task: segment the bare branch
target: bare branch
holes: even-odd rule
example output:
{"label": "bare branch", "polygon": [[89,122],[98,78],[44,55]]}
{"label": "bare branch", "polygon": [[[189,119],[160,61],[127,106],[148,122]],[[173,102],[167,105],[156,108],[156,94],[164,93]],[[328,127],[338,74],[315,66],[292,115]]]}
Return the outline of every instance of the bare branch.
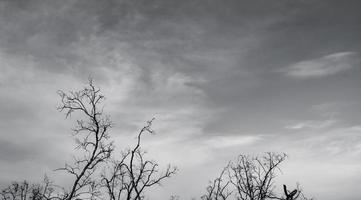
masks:
{"label": "bare branch", "polygon": [[160,173],[158,164],[154,161],[145,159],[145,152],[141,150],[141,138],[144,133],[153,133],[151,126],[154,119],[148,121],[146,126],[141,129],[137,136],[137,140],[136,144],[133,148],[123,152],[120,160],[114,160],[110,168],[110,172],[102,174],[102,185],[107,191],[109,199],[114,200],[126,199],[127,200],[140,200],[144,198],[144,194],[146,190],[156,185],[160,185],[163,180],[172,176],[177,172],[177,168],[168,165],[165,171],[161,172]]}
{"label": "bare branch", "polygon": [[226,177],[224,177],[226,172],[227,172],[229,166],[226,166],[222,171],[218,177],[211,182],[210,183],[206,189],[206,194],[205,194],[202,196],[201,197],[202,200],[225,200],[229,198],[232,193],[232,192],[229,188],[230,181],[226,179],[228,178]]}
{"label": "bare branch", "polygon": [[101,104],[104,99],[104,96],[100,94],[100,90],[94,86],[93,81],[89,78],[89,85],[82,90],[79,91],[66,93],[62,91],[58,91],[62,103],[58,109],[66,113],[66,117],[70,117],[73,112],[78,112],[84,116],[85,120],[77,120],[77,125],[74,130],[76,138],[77,148],[83,150],[84,154],[81,158],[74,158],[74,162],[72,165],[67,164],[62,168],[57,169],[62,170],[74,176],[74,181],[69,193],[66,195],[66,199],[70,200],[85,194],[88,193],[92,198],[95,194],[95,188],[97,185],[91,178],[97,169],[97,166],[107,161],[113,150],[113,146],[112,142],[108,142],[109,136],[107,130],[113,126],[108,116],[104,116]]}

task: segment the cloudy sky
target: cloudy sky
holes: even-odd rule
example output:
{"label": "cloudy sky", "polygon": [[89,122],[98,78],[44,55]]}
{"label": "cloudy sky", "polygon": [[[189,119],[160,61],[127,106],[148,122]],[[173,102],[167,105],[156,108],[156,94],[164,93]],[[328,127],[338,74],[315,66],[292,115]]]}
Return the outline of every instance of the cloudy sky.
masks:
{"label": "cloudy sky", "polygon": [[46,0],[0,0],[0,185],[15,180],[27,179],[36,181],[41,180],[44,172],[61,183],[67,183],[64,174],[52,171],[70,160],[74,148],[71,130],[74,123],[56,110],[60,100],[55,91],[62,89],[66,91],[80,89],[87,83],[88,76],[92,76],[107,98],[105,109],[116,125],[110,133],[120,149],[134,143],[134,136],[146,120],[156,117],[154,128],[158,134],[145,137],[144,144],[151,158],[157,159],[161,164],[171,163],[181,168],[179,173],[150,195],[155,199],[165,199],[173,193],[187,199],[200,196],[210,179],[214,178],[224,165],[239,154],[259,155],[266,151],[286,152],[289,157],[282,167],[278,182],[294,185],[299,181],[307,194],[320,200],[359,199],[361,175],[361,28],[360,1],[324,0],[181,0],[104,0]]}

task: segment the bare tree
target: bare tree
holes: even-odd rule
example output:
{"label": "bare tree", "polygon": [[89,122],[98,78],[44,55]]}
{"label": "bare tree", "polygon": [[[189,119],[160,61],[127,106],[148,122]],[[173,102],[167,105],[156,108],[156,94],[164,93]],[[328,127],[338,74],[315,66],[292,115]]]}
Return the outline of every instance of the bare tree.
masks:
{"label": "bare tree", "polygon": [[75,91],[65,92],[60,90],[58,93],[61,98],[61,104],[57,110],[65,112],[66,118],[71,117],[72,113],[77,113],[76,127],[74,129],[74,134],[79,152],[78,156],[74,156],[74,162],[58,169],[66,172],[74,178],[69,189],[65,189],[54,185],[46,178],[43,184],[30,185],[25,181],[21,183],[15,182],[7,187],[0,191],[0,200],[67,200],[90,199],[107,199],[107,197],[112,200],[118,199],[137,200],[143,199],[146,190],[156,185],[160,185],[163,180],[170,177],[176,173],[177,169],[169,165],[164,171],[160,170],[158,164],[154,161],[145,159],[145,151],[141,150],[141,138],[144,133],[153,133],[151,126],[153,120],[149,121],[147,125],[143,127],[137,136],[137,143],[133,148],[123,152],[120,160],[110,159],[114,149],[113,143],[109,141],[109,130],[112,126],[110,119],[103,112],[103,106],[104,96],[100,93],[100,89],[94,86],[93,82],[90,78],[88,85],[79,91]]}
{"label": "bare tree", "polygon": [[83,116],[84,120],[77,120],[77,125],[74,130],[74,135],[76,136],[77,148],[78,149],[82,150],[83,154],[78,157],[74,157],[74,164],[65,164],[64,168],[59,168],[59,170],[63,170],[70,174],[75,178],[69,191],[65,193],[63,199],[72,200],[70,199],[83,198],[80,196],[89,195],[92,197],[97,194],[98,183],[92,178],[96,171],[99,165],[107,161],[110,156],[113,149],[112,143],[108,141],[109,137],[108,131],[112,124],[108,116],[104,116],[102,104],[105,97],[100,92],[100,90],[93,85],[93,81],[89,78],[89,85],[79,91],[66,93],[62,91],[58,91],[58,93],[61,98],[61,104],[58,109],[66,113],[66,117],[70,117],[72,113],[77,112]]}
{"label": "bare tree", "polygon": [[30,186],[28,182],[26,181],[22,181],[24,182],[14,182],[11,184],[6,188],[1,191],[1,195],[4,200],[8,199],[15,200],[26,200],[29,194],[30,190]]}
{"label": "bare tree", "polygon": [[44,184],[31,184],[26,181],[18,182],[14,182],[12,183],[8,186],[0,191],[0,199],[3,200],[50,200],[53,192],[54,192],[54,189],[52,184],[46,176],[45,177],[43,183]]}
{"label": "bare tree", "polygon": [[230,164],[229,172],[230,182],[235,186],[237,194],[237,199],[242,200],[262,200],[276,198],[276,196],[274,193],[274,179],[276,176],[276,170],[278,170],[281,163],[285,160],[286,156],[285,154],[279,154],[267,152],[264,156],[260,157],[251,157],[244,155],[240,155],[237,161]]}
{"label": "bare tree", "polygon": [[138,134],[136,146],[122,153],[120,160],[113,161],[109,171],[102,174],[102,185],[107,191],[109,199],[114,200],[126,199],[127,200],[139,200],[144,199],[144,194],[147,189],[160,184],[162,180],[170,177],[176,173],[177,168],[168,165],[165,171],[161,172],[160,173],[158,164],[154,161],[148,160],[145,157],[145,152],[141,148],[141,138],[145,132],[152,133],[151,125],[154,119],[147,122],[147,125],[142,128]]}
{"label": "bare tree", "polygon": [[[0,191],[0,200],[68,200],[91,199],[128,200],[143,200],[147,191],[155,186],[160,185],[162,181],[173,176],[178,169],[169,165],[162,171],[157,162],[146,158],[146,153],[141,147],[142,136],[147,133],[153,133],[151,127],[154,119],[150,120],[137,134],[137,141],[134,147],[122,152],[120,159],[114,159],[112,155],[114,149],[113,144],[109,139],[109,130],[112,126],[110,119],[103,112],[103,105],[104,97],[90,78],[89,83],[84,89],[74,92],[57,91],[61,98],[61,104],[58,109],[64,112],[67,119],[74,113],[79,113],[80,119],[76,120],[76,126],[74,130],[74,137],[76,138],[77,148],[81,153],[74,158],[74,162],[58,169],[66,172],[74,178],[69,189],[59,192],[58,188],[47,177],[42,184],[30,184],[26,181],[22,182],[15,182]],[[219,176],[210,183],[201,199],[206,200],[227,200],[233,193],[236,200],[265,200],[269,199],[288,200],[307,200],[299,186],[294,191],[288,191],[284,184],[284,196],[280,197],[274,194],[274,180],[280,165],[286,158],[285,154],[267,153],[261,157],[252,157],[241,154],[235,162],[230,162],[222,171]],[[176,195],[170,199],[180,199]]]}
{"label": "bare tree", "polygon": [[111,157],[114,150],[113,144],[109,139],[109,130],[112,126],[112,122],[103,112],[103,106],[104,96],[101,94],[100,89],[94,86],[92,79],[89,79],[89,84],[81,90],[66,92],[60,90],[58,93],[61,98],[61,104],[57,109],[65,113],[66,118],[70,118],[73,113],[77,113],[76,127],[74,129],[74,135],[77,146],[76,148],[80,153],[74,156],[74,162],[58,169],[64,171],[69,174],[74,178],[69,189],[53,185],[46,177],[43,184],[35,184],[31,185],[26,181],[20,183],[15,182],[0,191],[0,200],[67,200],[90,199],[105,199],[118,200],[122,199],[131,200],[139,200],[144,199],[145,191],[153,186],[160,185],[163,180],[168,178],[175,174],[178,169],[169,165],[164,171],[160,170],[157,162],[145,159],[145,152],[141,148],[141,138],[144,133],[154,133],[151,129],[152,120],[147,123],[140,131],[137,136],[137,144],[132,148],[123,152],[120,160],[112,159]]}
{"label": "bare tree", "polygon": [[226,166],[222,171],[218,177],[212,181],[210,183],[207,187],[206,190],[206,194],[205,194],[202,196],[201,197],[202,200],[225,200],[229,198],[232,193],[232,191],[230,191],[228,186],[230,183],[230,181],[226,178],[224,177],[226,174],[229,166]]}

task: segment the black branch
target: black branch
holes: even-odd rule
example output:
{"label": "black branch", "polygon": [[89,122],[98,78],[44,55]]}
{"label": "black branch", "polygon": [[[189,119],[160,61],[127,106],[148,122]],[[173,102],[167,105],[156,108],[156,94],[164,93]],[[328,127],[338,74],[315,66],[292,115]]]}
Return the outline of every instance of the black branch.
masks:
{"label": "black branch", "polygon": [[210,183],[207,187],[206,190],[206,194],[205,194],[202,196],[201,197],[202,200],[225,200],[229,198],[232,193],[232,192],[229,188],[230,181],[225,176],[227,172],[229,166],[226,166],[221,172],[219,176],[212,181]]}
{"label": "black branch", "polygon": [[102,104],[104,100],[104,96],[100,93],[100,89],[95,87],[91,78],[89,81],[89,85],[82,90],[79,91],[66,93],[62,91],[58,91],[58,93],[61,98],[61,104],[58,109],[61,111],[66,113],[66,118],[70,117],[73,113],[77,112],[82,115],[83,119],[77,121],[77,125],[74,129],[74,136],[76,137],[77,149],[82,150],[83,154],[79,157],[74,157],[74,163],[70,164],[67,164],[62,168],[57,169],[62,170],[68,173],[74,177],[74,181],[69,191],[64,194],[64,199],[71,200],[88,194],[91,197],[97,194],[97,188],[98,184],[91,177],[96,173],[97,167],[109,159],[114,148],[112,142],[108,141],[109,137],[108,130],[112,127],[112,123],[109,118],[103,114],[103,109]]}
{"label": "black branch", "polygon": [[139,200],[144,199],[145,190],[152,188],[153,186],[160,185],[163,180],[169,178],[177,172],[177,168],[170,165],[163,171],[160,171],[159,166],[156,162],[145,158],[145,152],[141,148],[141,139],[144,133],[153,133],[151,126],[154,119],[148,121],[146,126],[141,129],[137,136],[137,144],[132,148],[122,153],[120,160],[114,160],[109,168],[108,173],[104,172],[102,175],[102,185],[104,189],[105,187],[110,200],[119,200],[123,199],[130,200]]}

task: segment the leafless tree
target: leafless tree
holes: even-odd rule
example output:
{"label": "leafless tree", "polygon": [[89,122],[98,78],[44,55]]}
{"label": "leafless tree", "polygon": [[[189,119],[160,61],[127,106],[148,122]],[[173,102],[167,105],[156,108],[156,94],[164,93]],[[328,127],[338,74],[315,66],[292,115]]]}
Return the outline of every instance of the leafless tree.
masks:
{"label": "leafless tree", "polygon": [[61,104],[58,109],[66,113],[66,117],[70,117],[72,113],[78,112],[84,118],[81,120],[77,120],[77,125],[74,130],[74,136],[76,137],[77,149],[82,150],[82,155],[78,157],[74,157],[74,164],[65,164],[64,168],[59,168],[59,170],[63,170],[70,174],[75,178],[69,191],[65,193],[63,199],[71,200],[78,198],[85,198],[84,195],[90,195],[90,198],[97,194],[98,183],[93,178],[93,176],[100,165],[108,160],[113,150],[112,142],[108,142],[109,136],[108,131],[112,124],[108,116],[104,116],[102,105],[104,98],[99,89],[95,87],[91,78],[89,81],[89,85],[79,91],[66,93],[62,91],[58,91],[58,93],[61,98]]}
{"label": "leafless tree", "polygon": [[30,192],[30,186],[28,182],[26,181],[22,181],[24,182],[14,182],[6,188],[1,191],[1,193],[2,199],[7,200],[7,199],[16,200],[25,200],[27,199]]}
{"label": "leafless tree", "polygon": [[1,190],[0,195],[0,199],[3,200],[51,200],[52,193],[54,192],[54,189],[52,184],[46,176],[42,184],[31,184],[26,181],[20,182],[14,182],[5,188]]}
{"label": "leafless tree", "polygon": [[[22,182],[15,182],[0,191],[0,200],[71,200],[88,199],[93,200],[97,199],[122,200],[143,200],[147,191],[155,186],[159,185],[166,179],[172,177],[178,169],[169,165],[162,171],[157,162],[146,158],[146,153],[141,147],[142,136],[147,133],[153,133],[151,127],[154,119],[150,120],[138,133],[136,143],[133,147],[121,153],[120,159],[114,159],[113,154],[114,147],[110,140],[108,131],[112,126],[110,119],[103,112],[103,105],[104,97],[90,79],[88,84],[84,89],[74,92],[57,91],[61,98],[61,104],[58,109],[64,112],[67,119],[74,113],[78,113],[74,135],[80,154],[74,158],[74,162],[58,169],[66,172],[74,178],[69,189],[64,188],[62,192],[45,177],[43,184],[30,184],[26,181]],[[285,154],[267,153],[261,157],[252,157],[241,154],[235,162],[231,162],[225,167],[217,178],[213,180],[207,188],[206,194],[201,197],[202,200],[228,200],[232,193],[237,200],[265,200],[269,199],[288,200],[307,200],[299,186],[294,191],[288,191],[284,184],[284,196],[275,196],[274,191],[274,180],[280,165],[286,158]],[[180,199],[173,195],[172,199]]]}
{"label": "leafless tree", "polygon": [[102,186],[106,189],[110,200],[118,200],[122,199],[131,200],[139,200],[144,199],[144,194],[146,190],[156,185],[158,185],[165,179],[170,177],[176,173],[177,168],[169,166],[163,172],[159,171],[159,165],[154,161],[152,161],[145,158],[145,152],[141,148],[141,139],[144,133],[153,133],[151,127],[153,120],[148,121],[146,126],[141,129],[137,136],[137,143],[133,148],[126,151],[121,155],[121,159],[113,161],[111,166],[109,166],[110,170],[108,170],[102,174]]}
{"label": "leafless tree", "polygon": [[260,157],[251,157],[244,155],[240,155],[237,160],[237,161],[230,164],[229,173],[230,182],[235,186],[238,200],[262,200],[276,198],[276,196],[274,193],[274,179],[276,176],[276,172],[279,168],[279,165],[285,160],[286,156],[285,154],[279,154],[267,152],[264,156]]}
{"label": "leafless tree", "polygon": [[228,170],[228,167],[230,166],[226,166],[222,171],[218,177],[212,181],[210,183],[206,189],[206,194],[205,194],[202,196],[201,197],[202,200],[225,200],[229,198],[232,193],[229,189],[228,184],[229,186],[230,182],[225,176]]}
{"label": "leafless tree", "polygon": [[143,199],[146,190],[156,185],[160,185],[163,180],[170,177],[177,172],[177,168],[169,166],[162,172],[156,162],[145,158],[145,152],[141,148],[141,138],[144,133],[153,133],[151,126],[153,120],[149,121],[147,125],[143,127],[137,136],[137,143],[133,148],[123,152],[120,160],[112,159],[112,154],[114,149],[113,144],[109,139],[109,130],[112,126],[110,119],[103,112],[103,106],[104,96],[100,93],[100,89],[94,86],[93,82],[90,78],[88,85],[79,91],[75,91],[65,92],[60,90],[58,93],[61,98],[61,105],[57,108],[65,113],[66,118],[70,117],[73,113],[77,114],[76,126],[74,129],[74,135],[77,145],[76,149],[80,152],[78,156],[74,156],[74,162],[58,169],[66,172],[74,178],[69,189],[65,189],[61,187],[54,186],[47,178],[43,184],[29,185],[26,181],[21,183],[15,182],[4,189],[0,193],[1,200],[67,200],[90,199],[109,199],[113,200],[117,199],[138,200]]}

